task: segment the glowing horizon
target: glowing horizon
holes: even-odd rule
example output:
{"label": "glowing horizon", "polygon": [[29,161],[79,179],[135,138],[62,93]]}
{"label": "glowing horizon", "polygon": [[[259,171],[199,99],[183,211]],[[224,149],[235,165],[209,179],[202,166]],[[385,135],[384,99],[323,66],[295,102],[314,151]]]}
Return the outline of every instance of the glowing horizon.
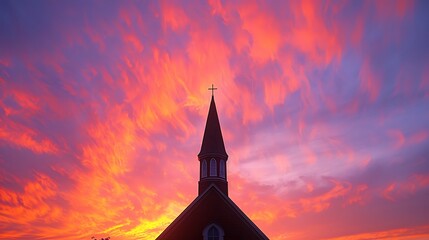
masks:
{"label": "glowing horizon", "polygon": [[228,156],[229,196],[270,239],[429,239],[429,84],[429,4],[425,1],[282,1],[203,1],[64,1],[58,2],[0,1],[0,239],[89,239],[93,236],[115,239],[155,239],[197,195],[198,155],[211,96],[211,84],[218,88],[215,94],[216,105]]}

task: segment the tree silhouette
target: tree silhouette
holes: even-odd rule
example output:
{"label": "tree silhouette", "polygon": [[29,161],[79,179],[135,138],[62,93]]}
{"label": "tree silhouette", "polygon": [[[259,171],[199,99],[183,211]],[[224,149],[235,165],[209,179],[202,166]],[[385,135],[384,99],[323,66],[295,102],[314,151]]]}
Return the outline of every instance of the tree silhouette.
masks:
{"label": "tree silhouette", "polygon": [[[110,235],[109,237],[98,239],[101,240],[110,240]],[[92,238],[91,236],[91,240],[99,240],[93,236]]]}

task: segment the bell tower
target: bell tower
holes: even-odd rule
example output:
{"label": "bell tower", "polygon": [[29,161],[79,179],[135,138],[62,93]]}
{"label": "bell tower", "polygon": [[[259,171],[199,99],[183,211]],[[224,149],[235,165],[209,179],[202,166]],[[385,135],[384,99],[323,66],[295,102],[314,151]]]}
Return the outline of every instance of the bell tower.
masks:
{"label": "bell tower", "polygon": [[227,169],[227,163],[228,156],[226,152],[222,135],[221,129],[215,104],[213,92],[216,88],[213,87],[208,89],[213,91],[207,119],[202,143],[200,152],[198,155],[198,159],[200,163],[200,175],[198,193],[200,195],[210,186],[214,184],[226,195],[228,196]]}

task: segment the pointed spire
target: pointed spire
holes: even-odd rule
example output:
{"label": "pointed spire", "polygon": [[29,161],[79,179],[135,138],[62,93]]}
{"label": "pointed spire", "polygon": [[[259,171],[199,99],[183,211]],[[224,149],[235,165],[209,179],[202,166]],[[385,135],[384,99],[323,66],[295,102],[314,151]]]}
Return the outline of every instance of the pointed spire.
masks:
{"label": "pointed spire", "polygon": [[200,154],[199,152],[198,157],[202,157],[205,155],[220,155],[226,158],[228,156],[226,152],[223,139],[219,121],[213,94],[212,96],[209,111],[206,124]]}

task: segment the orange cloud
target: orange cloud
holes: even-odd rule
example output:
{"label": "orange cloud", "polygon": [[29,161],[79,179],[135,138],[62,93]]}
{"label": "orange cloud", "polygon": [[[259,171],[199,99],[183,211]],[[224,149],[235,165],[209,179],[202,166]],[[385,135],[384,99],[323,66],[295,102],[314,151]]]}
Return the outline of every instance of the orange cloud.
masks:
{"label": "orange cloud", "polygon": [[384,198],[390,201],[397,201],[397,200],[414,193],[417,191],[427,188],[429,184],[429,176],[424,174],[413,174],[405,180],[404,181],[400,181],[389,184],[381,193]]}
{"label": "orange cloud", "polygon": [[363,233],[333,238],[327,238],[330,240],[358,240],[383,239],[387,239],[410,240],[416,240],[425,239],[429,237],[428,230],[429,232],[429,225],[419,226],[412,228],[400,228],[383,231]]}
{"label": "orange cloud", "polygon": [[138,52],[142,52],[144,48],[143,44],[141,42],[137,36],[132,34],[128,34],[123,36],[125,41],[126,42],[130,43],[134,48]]}
{"label": "orange cloud", "polygon": [[[51,178],[46,175],[39,173],[35,173],[34,177],[35,177],[34,181],[19,182],[23,184],[23,189],[22,193],[18,193],[9,189],[4,188],[0,188],[0,200],[2,204],[0,208],[0,221],[18,224],[26,223],[28,224],[39,219],[44,219],[44,221],[50,223],[58,220],[61,215],[61,209],[56,206],[52,206],[46,201],[52,199],[57,196],[58,186]],[[11,235],[16,234],[16,235],[12,237],[19,238],[23,233],[13,232],[12,230]]]}
{"label": "orange cloud", "polygon": [[0,118],[0,139],[7,142],[12,143],[13,145],[28,149],[34,152],[39,153],[57,153],[59,150],[57,146],[49,139],[43,136],[32,129],[21,124],[15,122],[8,119],[4,119]]}
{"label": "orange cloud", "polygon": [[40,103],[36,96],[32,95],[20,91],[16,91],[16,90],[11,92],[14,98],[21,107],[24,108],[26,113],[33,112],[39,110],[40,106],[38,106],[38,103]]}
{"label": "orange cloud", "polygon": [[363,204],[366,202],[367,198],[368,185],[366,184],[360,184],[354,188],[353,192],[349,198],[348,199],[347,203],[350,204]]}
{"label": "orange cloud", "polygon": [[278,81],[266,81],[264,85],[264,89],[265,103],[270,107],[271,111],[273,111],[273,107],[276,105],[283,103],[285,98],[286,92],[285,86],[281,80],[276,80]]}
{"label": "orange cloud", "polygon": [[189,19],[183,8],[178,4],[176,2],[176,4],[171,1],[161,1],[161,13],[164,31],[168,27],[175,31],[182,29],[189,24]]}
{"label": "orange cloud", "polygon": [[322,64],[327,64],[332,61],[340,59],[342,52],[342,46],[341,39],[339,36],[338,29],[327,26],[321,13],[322,6],[320,6],[321,2],[305,1],[300,2],[296,2],[290,6],[293,14],[296,25],[292,26],[291,32],[288,36],[287,40],[290,44],[306,54],[310,58],[313,63]]}
{"label": "orange cloud", "polygon": [[346,182],[341,182],[337,180],[332,179],[328,180],[333,184],[334,184],[333,188],[331,189],[327,192],[321,195],[313,197],[300,199],[299,201],[301,205],[305,211],[318,212],[320,212],[330,207],[330,201],[336,198],[346,195],[351,189],[351,184]]}
{"label": "orange cloud", "polygon": [[384,198],[390,201],[394,201],[396,200],[392,197],[391,193],[395,190],[396,185],[397,184],[393,183],[389,185],[384,189],[382,194]]}
{"label": "orange cloud", "polygon": [[129,171],[131,166],[128,162],[131,158],[135,148],[136,135],[134,126],[126,116],[114,116],[115,113],[110,114],[111,120],[118,120],[107,124],[99,124],[94,127],[90,127],[88,131],[89,136],[94,140],[95,145],[83,146],[82,150],[83,152],[82,161],[85,165],[95,169],[102,170],[114,174],[120,174]]}
{"label": "orange cloud", "polygon": [[240,5],[237,10],[242,20],[243,28],[251,34],[251,47],[250,54],[255,60],[263,62],[276,58],[277,53],[282,43],[282,34],[278,25],[278,23],[273,16],[266,11],[268,7],[263,4],[255,1]]}

